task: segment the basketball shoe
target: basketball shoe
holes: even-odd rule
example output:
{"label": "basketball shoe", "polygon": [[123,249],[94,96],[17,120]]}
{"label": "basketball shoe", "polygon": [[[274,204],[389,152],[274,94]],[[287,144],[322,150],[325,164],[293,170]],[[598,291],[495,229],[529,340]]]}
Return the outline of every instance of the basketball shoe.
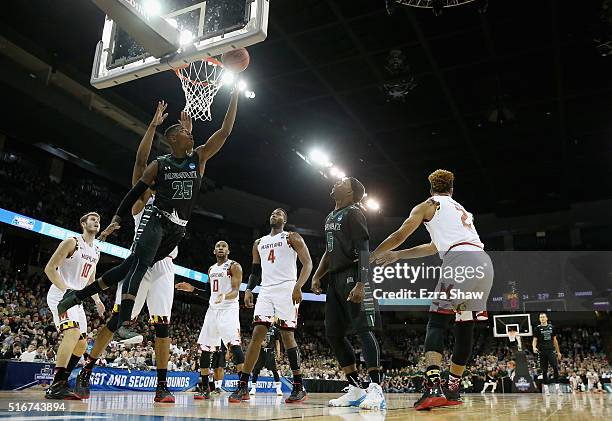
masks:
{"label": "basketball shoe", "polygon": [[352,385],[348,385],[348,392],[340,397],[329,401],[329,406],[336,407],[357,407],[363,402],[366,397],[366,392],[361,388]]}
{"label": "basketball shoe", "polygon": [[379,384],[371,382],[367,388],[365,397],[359,405],[359,409],[382,410],[386,409],[386,403],[382,388]]}

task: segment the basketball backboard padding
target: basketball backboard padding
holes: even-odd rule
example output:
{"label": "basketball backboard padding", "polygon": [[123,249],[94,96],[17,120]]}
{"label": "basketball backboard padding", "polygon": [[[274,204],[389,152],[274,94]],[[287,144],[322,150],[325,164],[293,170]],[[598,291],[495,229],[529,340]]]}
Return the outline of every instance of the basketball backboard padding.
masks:
{"label": "basketball backboard padding", "polygon": [[[217,56],[225,52],[255,44],[266,39],[269,9],[269,0],[159,0],[162,5],[163,11],[160,18],[168,23],[172,22],[180,34],[189,31],[194,37],[192,41],[186,42],[170,54],[163,54],[158,57],[146,48],[143,43],[132,40],[125,25],[118,24],[113,16],[107,15],[101,39],[96,48],[90,83],[98,89],[106,88],[168,70],[176,70],[196,61]],[[121,0],[140,4],[140,0]],[[140,20],[140,15],[133,18]],[[169,6],[177,7],[169,10]]]}
{"label": "basketball backboard padding", "polygon": [[122,28],[128,33],[152,55],[156,57],[162,57],[176,51],[180,46],[180,33],[178,29],[173,27],[165,19],[158,15],[153,15],[147,14],[138,2],[127,0],[92,0],[97,6],[109,16],[113,17],[114,22]]}

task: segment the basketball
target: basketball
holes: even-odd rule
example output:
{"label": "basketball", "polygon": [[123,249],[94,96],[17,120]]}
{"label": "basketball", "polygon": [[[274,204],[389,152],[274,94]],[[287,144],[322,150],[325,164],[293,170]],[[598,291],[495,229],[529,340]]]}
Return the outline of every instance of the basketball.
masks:
{"label": "basketball", "polygon": [[243,71],[249,66],[250,58],[248,52],[245,48],[241,48],[227,52],[222,55],[222,62],[225,68],[231,71],[238,73]]}

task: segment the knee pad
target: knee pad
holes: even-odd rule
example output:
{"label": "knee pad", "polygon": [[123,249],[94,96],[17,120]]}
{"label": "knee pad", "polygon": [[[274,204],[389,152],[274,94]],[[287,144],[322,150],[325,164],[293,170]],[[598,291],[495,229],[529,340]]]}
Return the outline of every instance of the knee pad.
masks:
{"label": "knee pad", "polygon": [[157,338],[168,338],[169,336],[169,324],[165,323],[156,323],[155,326],[155,334]]}
{"label": "knee pad", "polygon": [[425,352],[432,351],[442,353],[444,346],[444,342],[446,335],[446,331],[451,321],[454,320],[454,314],[430,313],[430,317],[427,328],[425,343]]}
{"label": "knee pad", "polygon": [[[241,364],[244,363],[244,356],[243,351],[240,345],[234,345],[230,348],[233,357],[233,361],[235,365]],[[221,354],[221,358],[225,358],[222,356]]]}
{"label": "knee pad", "polygon": [[341,367],[351,366],[349,365],[355,364],[355,354],[353,348],[347,338],[343,336],[327,336],[328,341]]}
{"label": "knee pad", "polygon": [[109,331],[114,332],[118,329],[119,325],[119,312],[113,312],[111,318],[107,321],[106,326],[109,330]]}
{"label": "knee pad", "polygon": [[473,342],[473,338],[474,322],[460,322],[455,325],[453,354],[451,360],[453,363],[461,366],[465,366],[471,354]]}
{"label": "knee pad", "polygon": [[202,351],[200,355],[200,369],[210,369],[211,363],[211,352],[207,351]]}
{"label": "knee pad", "polygon": [[372,331],[365,331],[359,333],[359,337],[361,341],[362,345],[362,354],[364,358],[367,368],[376,368],[380,367],[380,348],[377,340],[375,336]]}

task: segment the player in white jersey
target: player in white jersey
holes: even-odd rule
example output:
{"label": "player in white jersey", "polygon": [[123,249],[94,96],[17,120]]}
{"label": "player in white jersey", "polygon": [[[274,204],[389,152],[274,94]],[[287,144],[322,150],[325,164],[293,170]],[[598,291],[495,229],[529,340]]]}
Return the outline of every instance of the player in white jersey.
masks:
{"label": "player in white jersey", "polygon": [[[95,279],[96,266],[99,260],[100,254],[98,247],[94,244],[95,236],[99,232],[100,216],[95,212],[89,212],[79,219],[82,229],[82,235],[65,239],[60,244],[45,267],[45,273],[52,283],[47,295],[47,302],[52,314],[54,322],[58,330],[63,336],[57,354],[55,373],[52,384],[47,390],[45,395],[46,399],[81,399],[79,395],[71,391],[68,386],[68,377],[86,350],[87,319],[82,305],[75,306],[62,314],[58,314],[57,305],[67,289],[80,290]],[[93,298],[100,316],[104,315],[104,306],[96,294]]]}
{"label": "player in white jersey", "polygon": [[[209,380],[212,354],[221,349],[222,341],[226,344],[233,356],[233,361],[240,372],[245,359],[241,346],[239,311],[239,292],[242,279],[242,269],[240,264],[229,259],[229,247],[227,241],[218,241],[215,245],[214,251],[217,263],[211,266],[208,271],[210,294],[209,305],[198,340],[201,349],[200,362],[201,383],[198,391],[193,398],[197,400],[209,399],[211,390],[215,390],[215,382]],[[176,285],[177,289],[190,292],[194,291],[195,287],[189,283],[183,282]]]}
{"label": "player in white jersey", "polygon": [[[151,322],[155,327],[155,349],[158,379],[158,385],[165,381],[166,377],[170,343],[169,332],[169,326],[174,293],[174,270],[173,259],[179,254],[176,247],[167,257],[155,263],[145,274],[138,290],[131,316],[133,320],[139,315],[146,300]],[[86,358],[85,365],[77,378],[75,392],[84,398],[89,397],[89,380],[95,363],[99,356],[106,348],[115,334],[120,338],[122,343],[140,343],[143,339],[142,335],[132,331],[125,326],[119,326],[119,307],[121,303],[122,282],[117,287],[115,304],[111,317],[100,330],[95,340],[93,348]],[[146,167],[156,129],[166,118],[165,110],[168,104],[160,100],[153,118],[139,145],[133,170],[132,185],[136,184],[144,172]],[[135,236],[137,236],[140,222],[149,218],[150,209],[148,205],[152,203],[155,194],[149,188],[136,202],[132,208],[132,213],[135,224]],[[169,391],[164,391],[163,395],[156,394],[155,401],[174,403],[174,398]]]}
{"label": "player in white jersey", "polygon": [[[254,326],[252,338],[248,348],[238,387],[229,398],[229,402],[239,402],[249,399],[248,381],[259,355],[262,344],[271,325],[275,322],[279,329],[293,375],[293,389],[291,394],[284,402],[289,403],[301,402],[306,399],[306,393],[303,387],[299,353],[293,330],[297,328],[298,308],[302,298],[301,289],[308,279],[312,269],[312,261],[307,247],[303,239],[298,233],[284,231],[287,220],[287,212],[280,208],[274,210],[270,217],[271,230],[269,234],[255,241],[253,245],[253,267],[245,294],[245,306],[253,307],[253,290],[261,278],[261,286],[254,312]],[[300,260],[302,268],[298,279],[296,258]]]}
{"label": "player in white jersey", "polygon": [[[486,304],[493,280],[493,264],[484,249],[474,225],[473,216],[452,198],[454,174],[445,170],[435,170],[429,177],[431,197],[415,207],[399,229],[390,235],[371,255],[370,261],[386,265],[393,263],[400,259],[420,258],[438,253],[442,259],[441,275],[435,290],[437,294],[431,305],[425,343],[425,354],[427,379],[423,396],[415,404],[415,409],[420,410],[436,407],[461,404],[459,389],[462,375],[471,352],[474,326],[473,321],[486,320]],[[442,390],[440,379],[440,368],[444,343],[449,325],[454,319],[456,323],[454,329],[455,339],[447,387]],[[403,243],[418,227],[423,222],[431,237],[432,242],[404,250],[392,251]],[[460,293],[480,294],[472,299]]]}

